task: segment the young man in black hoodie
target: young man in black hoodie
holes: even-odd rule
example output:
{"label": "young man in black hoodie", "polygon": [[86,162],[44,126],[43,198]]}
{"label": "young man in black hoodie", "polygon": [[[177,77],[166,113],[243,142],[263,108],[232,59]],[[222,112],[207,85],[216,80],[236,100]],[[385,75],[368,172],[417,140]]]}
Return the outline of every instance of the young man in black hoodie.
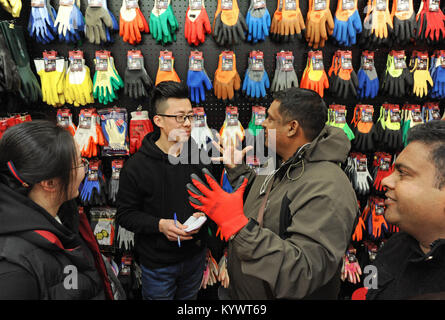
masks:
{"label": "young man in black hoodie", "polygon": [[152,121],[155,125],[155,132],[146,135],[138,152],[127,161],[120,174],[120,183],[117,198],[117,223],[126,229],[135,233],[135,254],[141,265],[142,273],[142,298],[147,299],[195,299],[199,290],[205,266],[207,225],[191,232],[185,232],[183,223],[191,216],[203,215],[192,208],[188,201],[188,194],[185,188],[191,173],[200,173],[202,168],[207,167],[217,174],[209,165],[205,165],[196,160],[197,145],[190,137],[193,118],[192,106],[188,96],[188,89],[186,84],[168,81],[162,82],[153,89],[150,108]]}

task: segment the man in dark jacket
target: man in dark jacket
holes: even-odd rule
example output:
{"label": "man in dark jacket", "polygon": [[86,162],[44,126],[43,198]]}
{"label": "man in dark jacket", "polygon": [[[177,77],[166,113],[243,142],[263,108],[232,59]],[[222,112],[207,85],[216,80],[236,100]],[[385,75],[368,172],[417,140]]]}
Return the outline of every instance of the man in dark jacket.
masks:
{"label": "man in dark jacket", "polygon": [[376,268],[375,277],[369,283],[369,290],[366,296],[367,300],[382,299],[432,299],[436,293],[438,297],[445,291],[445,281],[444,277],[445,267],[445,121],[436,120],[413,127],[408,134],[408,145],[396,159],[394,171],[392,175],[382,180],[382,184],[386,187],[385,218],[389,223],[397,225],[401,231],[390,238],[379,251],[373,264]]}
{"label": "man in dark jacket", "polygon": [[205,166],[194,160],[198,147],[190,137],[193,112],[185,84],[174,82],[162,82],[152,91],[151,110],[151,118],[155,126],[155,131],[144,138],[141,148],[126,163],[120,174],[120,184],[117,199],[117,217],[119,225],[135,233],[135,253],[141,264],[142,274],[142,294],[144,299],[193,299],[197,296],[205,267],[207,225],[189,233],[183,230],[187,227],[183,224],[190,216],[204,215],[195,211],[187,201],[188,195],[184,187],[192,173],[198,173]]}
{"label": "man in dark jacket", "polygon": [[[277,95],[268,110],[268,117],[263,123],[268,148],[274,150],[281,160],[281,165],[268,175],[258,175],[245,164],[238,164],[248,150],[229,152],[228,147],[220,149],[226,159],[231,159],[225,166],[232,185],[239,186],[244,177],[249,180],[232,194],[226,194],[213,185],[213,192],[192,178],[194,185],[206,196],[196,195],[191,201],[196,208],[204,212],[218,224],[223,235],[229,240],[228,269],[230,280],[229,294],[231,299],[336,299],[339,293],[341,261],[350,240],[358,208],[354,190],[339,164],[346,160],[350,147],[349,139],[341,129],[326,126],[327,108],[318,94],[309,90],[294,88]],[[205,200],[217,193],[221,201],[209,203]],[[242,191],[245,187],[250,188],[243,205]],[[269,138],[274,133],[276,146],[269,145]],[[230,219],[230,224],[225,222]]]}

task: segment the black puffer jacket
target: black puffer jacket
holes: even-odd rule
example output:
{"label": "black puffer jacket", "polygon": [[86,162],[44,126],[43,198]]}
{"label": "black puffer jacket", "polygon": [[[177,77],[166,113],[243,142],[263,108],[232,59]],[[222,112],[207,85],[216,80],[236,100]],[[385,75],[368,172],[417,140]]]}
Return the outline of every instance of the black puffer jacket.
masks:
{"label": "black puffer jacket", "polygon": [[97,268],[95,257],[85,241],[79,235],[79,220],[76,214],[76,205],[74,201],[68,202],[61,207],[58,215],[64,224],[60,223],[46,211],[27,197],[13,190],[0,180],[0,299],[31,299],[72,300],[105,299],[104,281]]}

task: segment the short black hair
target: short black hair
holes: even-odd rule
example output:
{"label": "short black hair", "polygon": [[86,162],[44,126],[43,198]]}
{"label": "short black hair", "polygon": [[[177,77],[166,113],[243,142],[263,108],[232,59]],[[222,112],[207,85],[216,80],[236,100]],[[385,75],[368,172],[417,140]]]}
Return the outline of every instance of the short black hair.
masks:
{"label": "short black hair", "polygon": [[430,156],[435,165],[437,173],[436,178],[437,176],[437,186],[440,190],[445,184],[445,121],[439,120],[435,120],[422,124],[417,125],[409,130],[407,140],[408,144],[412,142],[420,142],[430,147],[431,147]]}
{"label": "short black hair", "polygon": [[282,117],[286,121],[296,120],[303,129],[307,139],[311,141],[317,137],[325,126],[327,119],[327,108],[325,103],[318,93],[314,91],[306,89],[293,87],[289,89],[275,93],[273,97],[276,100],[280,102],[279,110]]}
{"label": "short black hair", "polygon": [[[55,178],[59,178],[62,184],[60,197],[66,199],[74,173],[73,166],[77,160],[77,150],[73,136],[65,129],[57,125],[55,122],[43,120],[35,120],[19,124],[7,129],[0,140],[0,175],[5,183],[13,189],[21,193],[26,195],[30,190],[32,186],[42,181]],[[9,171],[6,164],[11,161],[22,180],[28,184],[30,188],[25,188],[13,176]]]}
{"label": "short black hair", "polygon": [[157,113],[163,113],[162,106],[162,102],[163,102],[170,98],[185,99],[189,98],[189,92],[188,88],[186,84],[182,82],[169,81],[165,81],[160,83],[155,87],[153,89],[151,93],[150,104],[150,115],[152,119]]}

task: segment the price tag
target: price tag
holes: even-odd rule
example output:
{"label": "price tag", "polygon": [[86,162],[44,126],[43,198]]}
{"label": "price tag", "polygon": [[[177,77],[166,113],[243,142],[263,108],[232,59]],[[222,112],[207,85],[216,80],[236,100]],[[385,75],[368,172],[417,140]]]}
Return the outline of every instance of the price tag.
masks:
{"label": "price tag", "polygon": [[171,52],[169,51],[164,51],[163,53],[162,51],[159,60],[159,69],[162,71],[171,72],[173,69],[173,62],[174,60]]}
{"label": "price tag", "polygon": [[88,6],[91,7],[103,7],[104,5],[103,0],[88,0]]}
{"label": "price tag", "polygon": [[71,72],[78,72],[83,71],[84,67],[84,58],[83,51],[78,50],[76,51],[69,51],[70,69]]}
{"label": "price tag", "polygon": [[139,8],[138,0],[125,0],[126,8],[129,9]]}
{"label": "price tag", "polygon": [[203,6],[202,0],[189,0],[189,6],[191,10],[201,10]]}
{"label": "price tag", "polygon": [[345,10],[351,10],[355,9],[355,4],[353,0],[342,0],[342,9]]}
{"label": "price tag", "polygon": [[410,0],[398,0],[397,3],[397,12],[404,12],[409,11],[410,7]]}
{"label": "price tag", "polygon": [[286,0],[285,5],[285,10],[291,11],[295,11],[297,9],[297,5],[296,0]]}
{"label": "price tag", "polygon": [[429,0],[429,11],[432,12],[438,12],[440,9],[440,0]]}
{"label": "price tag", "polygon": [[157,4],[156,7],[158,10],[163,10],[168,8],[169,2],[168,0],[157,0],[156,3]]}
{"label": "price tag", "polygon": [[59,3],[60,6],[73,6],[74,4],[74,0],[60,0]]}
{"label": "price tag", "polygon": [[204,62],[203,53],[199,51],[192,51],[189,58],[189,70],[194,71],[202,71],[204,68]]}
{"label": "price tag", "polygon": [[314,10],[317,11],[325,10],[327,6],[326,0],[314,0]]}
{"label": "price tag", "polygon": [[233,52],[229,51],[230,52],[223,52],[222,57],[222,70],[225,71],[231,71],[233,70],[234,56]]}
{"label": "price tag", "polygon": [[251,70],[256,71],[264,71],[264,56],[263,52],[259,51],[252,51],[250,54]]}
{"label": "price tag", "polygon": [[233,4],[233,0],[222,0],[221,3],[221,9],[224,10],[232,10]]}
{"label": "price tag", "polygon": [[266,1],[264,0],[253,0],[253,7],[254,9],[258,9],[265,8],[266,6]]}
{"label": "price tag", "polygon": [[31,0],[31,7],[41,8],[45,7],[45,0]]}
{"label": "price tag", "polygon": [[315,70],[324,70],[323,56],[321,51],[316,51],[311,54],[312,69]]}
{"label": "price tag", "polygon": [[95,70],[98,71],[107,71],[108,69],[108,60],[110,57],[110,52],[108,51],[96,51],[95,57]]}
{"label": "price tag", "polygon": [[131,50],[127,52],[127,66],[129,70],[140,70],[142,69],[144,64],[143,57],[143,56],[140,50]]}

